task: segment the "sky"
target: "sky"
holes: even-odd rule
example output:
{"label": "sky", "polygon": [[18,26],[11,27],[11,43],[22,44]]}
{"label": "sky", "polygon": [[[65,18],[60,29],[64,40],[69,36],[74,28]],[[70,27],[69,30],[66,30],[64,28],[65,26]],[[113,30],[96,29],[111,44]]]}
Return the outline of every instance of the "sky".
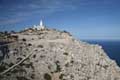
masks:
{"label": "sky", "polygon": [[120,40],[120,0],[0,0],[0,31],[5,31],[5,30],[9,31],[13,30],[18,31],[22,30],[27,27],[31,27],[34,25],[38,25],[41,19],[42,19],[45,25],[49,28],[53,28],[61,30],[65,30],[69,32],[77,38],[82,39],[95,39],[114,40]]}

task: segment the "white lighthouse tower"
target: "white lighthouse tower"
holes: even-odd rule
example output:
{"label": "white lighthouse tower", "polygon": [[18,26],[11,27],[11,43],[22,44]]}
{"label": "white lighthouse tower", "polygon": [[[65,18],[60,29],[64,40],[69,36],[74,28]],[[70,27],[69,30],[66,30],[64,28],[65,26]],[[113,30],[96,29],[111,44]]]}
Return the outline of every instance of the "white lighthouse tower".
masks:
{"label": "white lighthouse tower", "polygon": [[43,21],[41,19],[40,24],[40,26],[43,26]]}
{"label": "white lighthouse tower", "polygon": [[40,31],[41,30],[45,29],[45,25],[44,27],[43,22],[41,19],[39,27]]}

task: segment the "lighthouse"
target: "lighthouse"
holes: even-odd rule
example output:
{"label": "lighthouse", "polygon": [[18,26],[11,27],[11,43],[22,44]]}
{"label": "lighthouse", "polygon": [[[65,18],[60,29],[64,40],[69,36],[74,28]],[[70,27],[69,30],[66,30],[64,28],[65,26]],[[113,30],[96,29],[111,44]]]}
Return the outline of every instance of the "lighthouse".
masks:
{"label": "lighthouse", "polygon": [[45,25],[44,25],[42,20],[41,19],[39,25],[35,25],[31,28],[33,29],[40,30],[44,30],[45,29]]}
{"label": "lighthouse", "polygon": [[43,21],[41,19],[40,24],[40,26],[43,26]]}
{"label": "lighthouse", "polygon": [[40,31],[41,30],[45,29],[45,25],[44,27],[43,22],[41,19],[39,27]]}

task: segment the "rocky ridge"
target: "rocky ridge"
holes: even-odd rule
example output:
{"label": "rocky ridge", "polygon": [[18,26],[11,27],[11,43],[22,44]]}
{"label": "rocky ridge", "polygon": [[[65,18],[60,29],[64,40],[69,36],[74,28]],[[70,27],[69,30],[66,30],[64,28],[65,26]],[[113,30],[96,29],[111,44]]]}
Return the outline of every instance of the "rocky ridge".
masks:
{"label": "rocky ridge", "polygon": [[[8,47],[8,51],[5,55],[3,60],[1,60],[0,65],[0,80],[120,80],[120,69],[115,62],[108,57],[104,51],[101,46],[97,45],[90,44],[74,39],[72,35],[69,33],[65,31],[60,31],[53,29],[47,29],[43,30],[39,30],[33,31],[35,30],[29,31],[23,31],[14,35],[18,35],[18,41],[13,42],[8,44],[7,47]],[[3,52],[1,49],[1,53]]]}

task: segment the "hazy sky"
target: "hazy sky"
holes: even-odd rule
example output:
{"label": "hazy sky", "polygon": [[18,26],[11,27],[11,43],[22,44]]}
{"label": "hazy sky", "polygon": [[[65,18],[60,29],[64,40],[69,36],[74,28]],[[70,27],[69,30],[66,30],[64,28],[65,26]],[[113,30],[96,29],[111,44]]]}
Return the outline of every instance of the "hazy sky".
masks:
{"label": "hazy sky", "polygon": [[56,28],[62,30],[66,30],[70,32],[75,36],[78,38],[83,39],[109,39],[120,40],[120,0],[0,0],[0,31],[9,30],[18,30],[16,31],[26,28],[24,27],[29,27],[35,24],[39,24],[40,19],[43,19],[44,23],[50,28]]}

